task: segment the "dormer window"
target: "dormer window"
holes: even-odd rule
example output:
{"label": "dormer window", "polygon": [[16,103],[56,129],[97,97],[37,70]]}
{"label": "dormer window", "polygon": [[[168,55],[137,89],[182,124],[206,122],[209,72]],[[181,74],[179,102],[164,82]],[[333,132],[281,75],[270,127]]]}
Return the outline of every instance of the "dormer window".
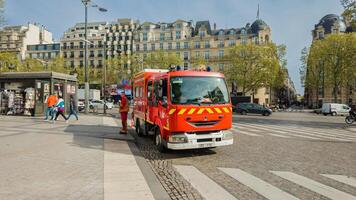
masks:
{"label": "dormer window", "polygon": [[182,24],[180,23],[178,24],[176,24],[176,29],[181,29],[182,28]]}
{"label": "dormer window", "polygon": [[224,35],[224,31],[222,30],[219,31],[219,36],[223,36]]}
{"label": "dormer window", "polygon": [[246,34],[246,30],[244,29],[242,29],[241,32],[242,35],[245,35]]}
{"label": "dormer window", "polygon": [[232,35],[236,34],[235,33],[235,31],[234,30],[230,30],[229,34]]}

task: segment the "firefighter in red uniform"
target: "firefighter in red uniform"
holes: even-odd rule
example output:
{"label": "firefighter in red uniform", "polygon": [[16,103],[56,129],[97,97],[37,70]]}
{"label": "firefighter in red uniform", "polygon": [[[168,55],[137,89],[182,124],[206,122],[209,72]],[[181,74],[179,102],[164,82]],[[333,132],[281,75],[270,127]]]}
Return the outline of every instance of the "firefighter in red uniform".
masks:
{"label": "firefighter in red uniform", "polygon": [[122,126],[122,130],[120,130],[120,134],[126,134],[127,132],[127,121],[129,109],[129,103],[124,92],[124,90],[121,94],[121,101],[119,109],[119,111],[121,115]]}

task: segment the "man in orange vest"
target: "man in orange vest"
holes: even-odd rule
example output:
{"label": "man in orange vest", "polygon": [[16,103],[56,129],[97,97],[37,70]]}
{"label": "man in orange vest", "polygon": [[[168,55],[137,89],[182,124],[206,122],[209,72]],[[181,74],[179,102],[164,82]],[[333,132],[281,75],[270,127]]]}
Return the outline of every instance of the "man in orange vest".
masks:
{"label": "man in orange vest", "polygon": [[127,99],[125,94],[124,91],[121,94],[121,101],[119,109],[119,111],[121,115],[122,126],[122,130],[120,130],[120,134],[127,134],[127,121],[129,109],[129,104],[128,99]]}
{"label": "man in orange vest", "polygon": [[53,118],[53,109],[58,100],[57,96],[55,93],[54,95],[50,95],[47,99],[47,108],[45,112],[45,118],[46,122],[48,119],[48,115],[52,116],[50,117]]}

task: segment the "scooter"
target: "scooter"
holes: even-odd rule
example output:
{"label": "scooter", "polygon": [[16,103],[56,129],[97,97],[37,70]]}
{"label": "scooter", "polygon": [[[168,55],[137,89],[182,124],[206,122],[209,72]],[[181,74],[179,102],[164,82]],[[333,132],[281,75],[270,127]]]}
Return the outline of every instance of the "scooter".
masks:
{"label": "scooter", "polygon": [[345,122],[348,124],[352,124],[356,119],[356,111],[354,110],[350,110],[349,113],[349,117],[348,115],[345,119]]}

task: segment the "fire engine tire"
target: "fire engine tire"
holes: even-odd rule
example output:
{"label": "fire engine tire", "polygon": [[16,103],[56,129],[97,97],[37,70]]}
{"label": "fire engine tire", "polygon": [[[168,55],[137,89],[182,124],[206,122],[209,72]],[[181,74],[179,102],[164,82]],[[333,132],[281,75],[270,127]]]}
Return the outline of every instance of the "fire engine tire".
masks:
{"label": "fire engine tire", "polygon": [[159,152],[163,153],[167,151],[166,147],[163,144],[162,140],[163,140],[161,136],[159,128],[156,128],[155,132],[155,136],[154,141],[156,147]]}
{"label": "fire engine tire", "polygon": [[247,112],[243,110],[242,112],[241,110],[241,115],[246,115],[247,113]]}
{"label": "fire engine tire", "polygon": [[336,112],[332,112],[331,114],[332,116],[336,116],[338,114]]}
{"label": "fire engine tire", "polygon": [[135,128],[135,130],[138,136],[142,137],[143,135],[143,131],[140,125],[140,123],[139,119],[136,119]]}

